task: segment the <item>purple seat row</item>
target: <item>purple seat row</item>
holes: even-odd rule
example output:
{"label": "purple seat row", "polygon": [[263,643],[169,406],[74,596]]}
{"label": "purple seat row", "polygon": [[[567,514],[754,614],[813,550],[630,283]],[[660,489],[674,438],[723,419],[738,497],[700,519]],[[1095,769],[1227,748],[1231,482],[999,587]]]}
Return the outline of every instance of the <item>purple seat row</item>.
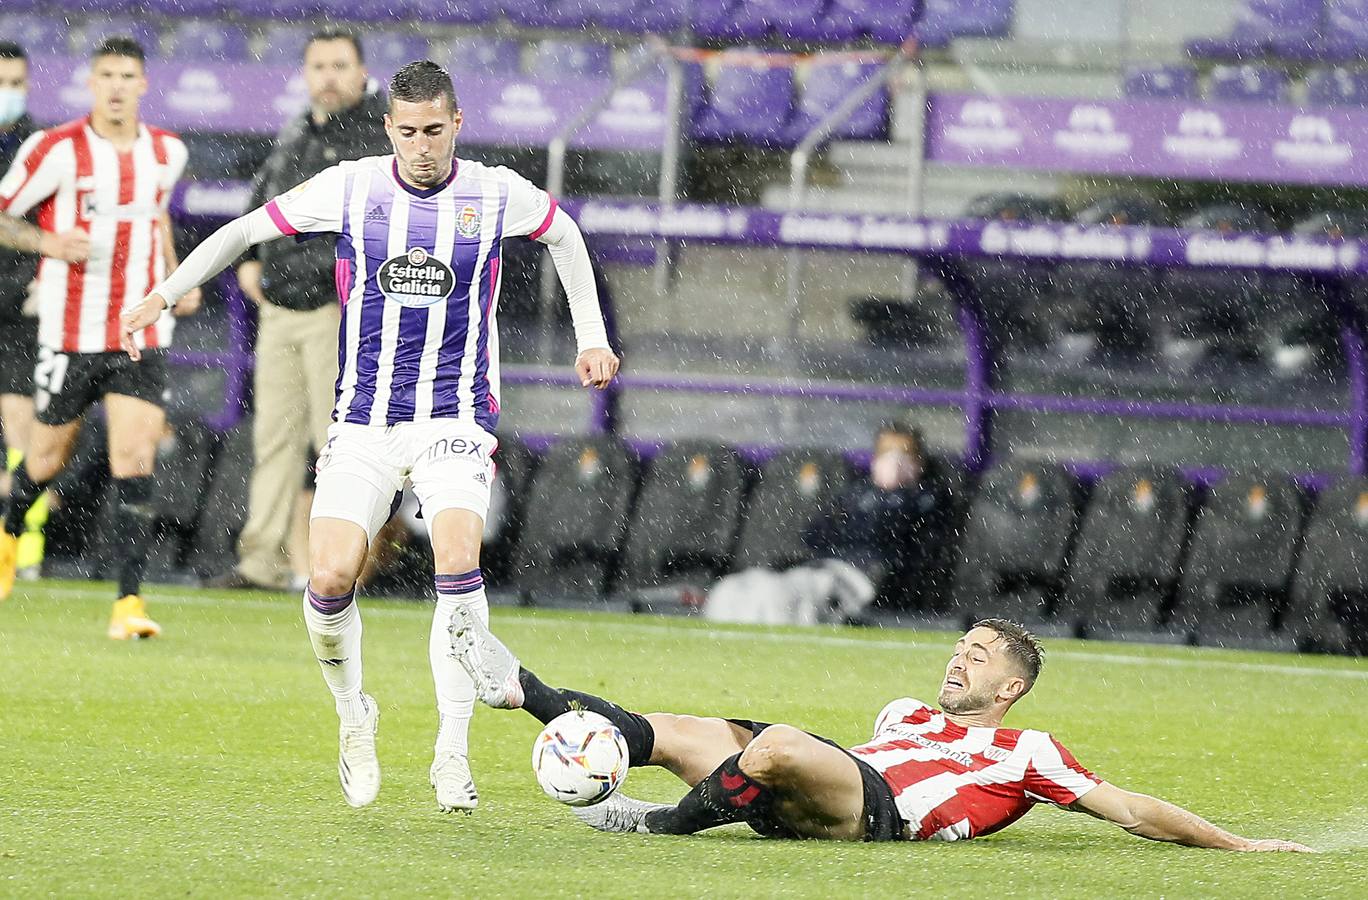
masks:
{"label": "purple seat row", "polygon": [[1269,55],[1304,61],[1344,62],[1368,58],[1368,0],[1244,0],[1232,30],[1228,35],[1197,40],[1188,45],[1189,54],[1197,58],[1248,59]]}
{"label": "purple seat row", "polygon": [[[595,26],[632,33],[663,33],[689,28],[701,39],[750,42],[774,37],[821,43],[867,40],[895,45],[915,35],[925,46],[942,46],[961,36],[1002,36],[1010,31],[1015,0],[451,0],[436,3],[423,0],[390,0],[383,4],[362,3],[357,0],[241,0],[234,9],[244,16],[274,19],[316,19],[324,17],[361,22],[426,22],[478,24],[504,19],[521,26],[579,30]],[[143,12],[172,17],[221,15],[220,0],[6,0],[5,9],[109,15]]]}
{"label": "purple seat row", "polygon": [[[1279,69],[1250,64],[1219,66],[1213,71],[1206,98],[1226,102],[1288,102],[1291,86],[1287,73]],[[1197,72],[1191,66],[1171,66],[1136,67],[1126,73],[1123,89],[1126,96],[1145,98],[1199,99]],[[1368,106],[1368,72],[1333,67],[1313,71],[1306,76],[1306,102],[1312,106]]]}

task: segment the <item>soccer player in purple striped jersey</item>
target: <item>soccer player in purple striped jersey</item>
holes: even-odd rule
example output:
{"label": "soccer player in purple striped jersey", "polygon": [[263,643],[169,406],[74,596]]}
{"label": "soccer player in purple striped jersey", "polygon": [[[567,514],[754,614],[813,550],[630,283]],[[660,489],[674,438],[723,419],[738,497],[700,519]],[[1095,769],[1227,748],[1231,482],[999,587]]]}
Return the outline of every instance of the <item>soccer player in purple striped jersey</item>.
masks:
{"label": "soccer player in purple striped jersey", "polygon": [[457,609],[466,608],[487,622],[488,612],[479,560],[481,536],[489,502],[499,405],[499,360],[496,321],[502,239],[522,236],[546,243],[568,297],[578,346],[575,367],[583,386],[604,389],[618,371],[619,360],[609,347],[587,250],[576,223],[549,196],[513,171],[455,157],[455,141],[463,120],[450,77],[439,65],[425,61],[407,64],[392,79],[386,127],[394,155],[342,162],[219,229],[191,253],[177,270],[123,317],[124,348],[137,360],[131,336],[158,319],[177,299],[230,264],[250,245],[287,235],[336,235],[336,285],[343,312],[339,341],[340,373],[330,439],[320,455],[310,538],[310,581],[302,604],[309,635],[340,718],[339,774],[345,801],[360,808],[375,800],[381,779],[375,744],[378,712],[375,700],[362,690],[361,623],[353,592],[368,549],[407,477],[423,509],[435,554],[437,603],[428,647],[440,718],[430,779],[442,811],[474,810],[478,798],[466,759],[468,730],[475,694],[470,678],[450,654],[447,627]]}

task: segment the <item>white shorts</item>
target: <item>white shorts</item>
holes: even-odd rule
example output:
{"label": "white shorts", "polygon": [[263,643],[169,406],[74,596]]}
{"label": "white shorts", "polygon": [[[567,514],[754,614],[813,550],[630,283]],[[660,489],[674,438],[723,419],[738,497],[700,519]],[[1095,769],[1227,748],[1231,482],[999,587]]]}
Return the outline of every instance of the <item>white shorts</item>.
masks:
{"label": "white shorts", "polygon": [[493,476],[492,456],[498,439],[473,423],[452,419],[440,419],[387,426],[332,423],[327,442],[319,456],[311,518],[334,518],[352,522],[364,529],[370,541],[390,517],[407,477],[430,529],[437,514],[446,509],[467,509],[486,519]]}

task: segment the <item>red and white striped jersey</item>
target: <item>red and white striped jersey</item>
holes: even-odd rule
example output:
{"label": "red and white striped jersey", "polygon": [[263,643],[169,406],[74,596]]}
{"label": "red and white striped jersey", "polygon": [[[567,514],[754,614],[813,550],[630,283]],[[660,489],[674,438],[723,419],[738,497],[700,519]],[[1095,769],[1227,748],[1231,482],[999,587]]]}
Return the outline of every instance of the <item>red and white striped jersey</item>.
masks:
{"label": "red and white striped jersey", "polygon": [[[167,273],[160,218],[168,207],[171,191],[183,172],[188,156],[184,143],[171,132],[140,124],[134,145],[124,152],[94,132],[87,118],[33,133],[21,146],[8,173],[0,181],[0,210],[19,217],[36,208],[39,227],[59,233],[79,226],[89,232],[91,257],[85,262],[69,264],[55,259],[43,258],[38,272],[39,344],[60,353],[94,353],[119,350],[119,317],[124,308],[135,304]],[[170,343],[174,319],[168,315],[143,331],[138,342],[142,348],[166,347]]]}
{"label": "red and white striped jersey", "polygon": [[888,703],[876,721],[873,740],[850,751],[881,773],[893,792],[901,817],[909,823],[913,839],[954,841],[990,834],[1014,822],[1041,801],[1065,806],[1102,783],[1046,732],[981,726],[967,727],[949,721],[943,712],[917,700],[906,698]]}

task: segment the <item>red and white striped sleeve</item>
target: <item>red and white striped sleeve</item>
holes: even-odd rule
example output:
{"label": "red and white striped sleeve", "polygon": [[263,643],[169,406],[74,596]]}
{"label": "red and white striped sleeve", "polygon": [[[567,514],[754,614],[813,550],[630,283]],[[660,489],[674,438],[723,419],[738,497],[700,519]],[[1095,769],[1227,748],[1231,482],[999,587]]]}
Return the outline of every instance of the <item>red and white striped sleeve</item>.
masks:
{"label": "red and white striped sleeve", "polygon": [[28,137],[21,145],[8,171],[0,182],[0,210],[20,218],[59,189],[64,172],[75,171],[70,149],[70,141],[59,139],[45,131],[38,131]]}
{"label": "red and white striped sleeve", "polygon": [[873,736],[877,737],[890,725],[898,723],[912,716],[919,710],[928,708],[924,702],[911,698],[899,698],[888,703],[876,718],[873,731]]}
{"label": "red and white striped sleeve", "polygon": [[1066,805],[1087,794],[1102,781],[1078,762],[1072,753],[1047,733],[1037,732],[1039,739],[1028,763],[1023,782],[1024,791],[1035,799],[1059,805]]}

